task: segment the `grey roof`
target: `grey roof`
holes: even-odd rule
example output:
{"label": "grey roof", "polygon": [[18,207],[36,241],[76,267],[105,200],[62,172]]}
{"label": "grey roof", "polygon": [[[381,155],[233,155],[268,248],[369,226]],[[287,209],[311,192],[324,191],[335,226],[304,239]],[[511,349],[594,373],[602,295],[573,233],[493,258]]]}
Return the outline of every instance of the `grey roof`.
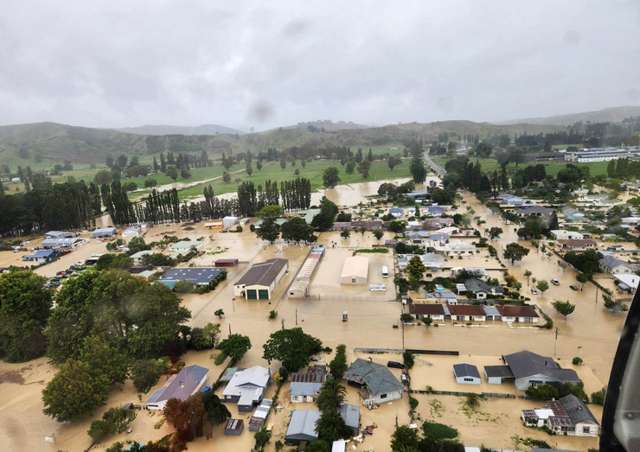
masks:
{"label": "grey roof", "polygon": [[495,306],[485,305],[484,304],[483,308],[487,316],[496,317],[501,317],[501,315],[497,308]]}
{"label": "grey roof", "polygon": [[198,385],[208,373],[208,369],[197,365],[192,365],[183,368],[180,372],[167,381],[165,385],[154,392],[146,403],[155,403],[165,401],[174,398],[181,400],[185,400],[195,392]]}
{"label": "grey roof", "polygon": [[166,271],[159,279],[161,281],[189,281],[197,285],[200,284],[208,284],[226,271],[215,267],[190,267],[186,268],[180,267],[178,268],[173,268]]}
{"label": "grey roof", "polygon": [[539,206],[523,206],[518,209],[521,213],[525,215],[536,214],[544,214],[542,215],[550,214],[555,210],[550,208]]}
{"label": "grey roof", "polygon": [[545,357],[529,351],[523,351],[503,356],[504,361],[510,368],[513,374],[516,379],[525,378],[535,375],[541,374],[560,382],[579,382],[580,380],[575,371],[571,369],[563,369],[550,357]]}
{"label": "grey roof", "polygon": [[358,430],[360,425],[360,411],[358,406],[344,403],[340,407],[340,414],[344,421],[347,426],[354,430]]}
{"label": "grey roof", "polygon": [[366,385],[368,392],[374,396],[381,394],[389,393],[403,390],[403,386],[396,378],[386,366],[359,358],[357,358],[345,373],[344,378],[347,380]]}
{"label": "grey roof", "polygon": [[77,236],[77,233],[68,231],[49,231],[45,233],[45,237],[54,239],[57,238],[69,238]]}
{"label": "grey roof", "polygon": [[483,292],[490,292],[490,286],[482,280],[475,278],[470,278],[472,279],[467,279],[464,283],[466,289],[472,293]]}
{"label": "grey roof", "polygon": [[284,266],[285,267],[288,263],[288,259],[275,258],[259,263],[255,264],[244,274],[240,280],[236,282],[236,285],[262,285],[267,286],[271,285]]}
{"label": "grey roof", "polygon": [[302,441],[311,441],[317,439],[318,435],[316,431],[316,424],[320,417],[320,413],[319,410],[294,410],[291,415],[291,418],[285,436],[285,440]]}
{"label": "grey roof", "polygon": [[480,379],[480,375],[478,370],[475,365],[464,363],[459,364],[453,364],[453,370],[456,377],[471,377]]}
{"label": "grey roof", "polygon": [[597,421],[587,406],[573,394],[570,394],[558,399],[558,402],[562,405],[566,412],[573,422],[574,424],[588,422],[598,423]]}
{"label": "grey roof", "polygon": [[46,248],[50,248],[69,247],[73,246],[75,243],[83,241],[78,237],[61,237],[59,238],[48,238],[43,240],[41,245]]}
{"label": "grey roof", "polygon": [[629,264],[621,259],[620,259],[613,255],[609,254],[605,254],[599,261],[600,266],[602,267],[606,267],[610,269],[613,269],[618,266],[622,265],[626,265],[628,266]]}
{"label": "grey roof", "polygon": [[484,366],[484,370],[487,378],[493,377],[510,378],[514,378],[513,374],[508,366],[502,365],[493,365],[489,366]]}
{"label": "grey roof", "polygon": [[318,394],[322,385],[321,383],[311,382],[290,382],[290,393],[292,397],[309,396],[314,396]]}
{"label": "grey roof", "polygon": [[55,256],[56,252],[55,250],[49,249],[39,249],[34,251],[31,255],[24,257],[37,258],[45,258]]}

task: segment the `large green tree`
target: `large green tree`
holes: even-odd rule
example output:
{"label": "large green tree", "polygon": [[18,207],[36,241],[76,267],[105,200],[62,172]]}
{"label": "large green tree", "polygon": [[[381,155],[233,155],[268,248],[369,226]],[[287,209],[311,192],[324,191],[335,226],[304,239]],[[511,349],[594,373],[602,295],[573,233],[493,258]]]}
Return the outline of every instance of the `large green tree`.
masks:
{"label": "large green tree", "polygon": [[4,357],[6,360],[16,362],[29,360],[42,355],[46,350],[46,338],[43,332],[50,314],[52,302],[51,292],[44,288],[45,279],[28,270],[11,270],[0,275],[0,357]]}
{"label": "large green tree", "polygon": [[295,217],[289,220],[282,225],[281,230],[283,239],[298,242],[304,241],[309,242],[315,241],[315,237],[313,234],[313,228],[309,225],[306,222],[303,218]]}
{"label": "large green tree", "polygon": [[507,244],[503,254],[505,259],[510,259],[512,264],[516,261],[522,260],[525,256],[529,254],[529,249],[522,246],[515,242]]}
{"label": "large green tree", "polygon": [[269,361],[276,360],[281,361],[283,366],[290,372],[294,372],[305,366],[309,363],[312,356],[322,351],[322,344],[320,340],[312,336],[305,333],[300,327],[295,328],[278,330],[272,334],[263,347],[264,351],[263,358]]}
{"label": "large green tree", "polygon": [[339,173],[337,168],[332,166],[325,169],[323,173],[323,183],[324,187],[328,188],[332,188],[336,186],[340,181]]}
{"label": "large green tree", "polygon": [[251,347],[251,342],[249,337],[238,334],[231,334],[229,337],[221,341],[218,347],[225,355],[231,358],[232,364],[237,363]]}
{"label": "large green tree", "polygon": [[256,231],[256,235],[260,238],[267,241],[271,243],[275,242],[278,238],[280,234],[280,226],[276,223],[274,218],[268,217],[264,218],[260,226]]}

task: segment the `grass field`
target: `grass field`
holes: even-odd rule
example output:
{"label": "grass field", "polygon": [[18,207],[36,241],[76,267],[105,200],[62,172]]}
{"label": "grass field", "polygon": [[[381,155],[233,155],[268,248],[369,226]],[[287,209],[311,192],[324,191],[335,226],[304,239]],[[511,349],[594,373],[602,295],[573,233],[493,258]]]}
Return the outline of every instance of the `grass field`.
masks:
{"label": "grass field", "polygon": [[[544,165],[546,170],[547,174],[554,176],[563,168],[565,167],[567,163],[558,161],[553,161],[549,162],[529,162],[516,166],[515,164],[511,163],[507,165],[507,171],[512,174],[517,168],[521,168],[526,166],[540,163]],[[587,163],[577,164],[578,167],[588,167],[590,171],[591,176],[607,175],[607,166],[608,162],[595,162],[591,163]],[[492,172],[500,168],[496,159],[487,158],[489,159],[479,159],[483,172]],[[450,159],[444,156],[434,156],[433,159],[438,164],[443,166]]]}
{"label": "grass field", "polygon": [[[323,186],[322,175],[324,170],[329,167],[334,166],[339,169],[340,184],[346,184],[367,181],[372,181],[393,178],[410,177],[409,160],[406,159],[392,171],[388,167],[386,161],[373,161],[370,169],[369,178],[365,180],[356,170],[353,174],[347,174],[339,161],[331,160],[316,160],[308,162],[303,169],[299,163],[295,166],[287,165],[286,169],[281,168],[279,162],[270,162],[264,165],[261,171],[255,169],[251,177],[244,174],[233,177],[231,183],[225,183],[221,180],[211,183],[215,193],[219,194],[235,192],[239,183],[243,181],[251,181],[257,185],[263,185],[266,180],[278,181],[295,179],[295,170],[298,169],[301,177],[310,178],[313,190]],[[204,183],[179,191],[180,198],[185,199],[202,195],[204,186],[210,184]]]}

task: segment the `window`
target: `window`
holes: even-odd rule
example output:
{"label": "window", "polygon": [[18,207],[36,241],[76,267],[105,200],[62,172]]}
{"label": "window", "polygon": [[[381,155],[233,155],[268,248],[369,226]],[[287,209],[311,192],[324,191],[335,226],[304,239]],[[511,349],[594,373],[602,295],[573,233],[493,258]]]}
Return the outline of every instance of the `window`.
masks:
{"label": "window", "polygon": [[465,377],[464,380],[466,382],[472,382],[474,381],[473,378],[467,377]]}
{"label": "window", "polygon": [[352,278],[352,283],[356,283],[356,278]]}
{"label": "window", "polygon": [[591,430],[589,426],[583,426],[582,431],[582,433],[588,434],[591,433]]}
{"label": "window", "polygon": [[387,398],[387,394],[383,394],[379,397],[382,399],[386,399]]}

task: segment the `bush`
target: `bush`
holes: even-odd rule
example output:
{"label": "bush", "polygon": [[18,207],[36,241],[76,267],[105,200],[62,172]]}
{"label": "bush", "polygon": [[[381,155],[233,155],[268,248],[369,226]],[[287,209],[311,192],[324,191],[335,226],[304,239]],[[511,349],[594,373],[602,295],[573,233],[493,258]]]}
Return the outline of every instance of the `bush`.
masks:
{"label": "bush", "polygon": [[583,364],[583,359],[577,356],[575,356],[572,360],[572,364],[578,366]]}
{"label": "bush", "polygon": [[447,439],[453,439],[457,437],[459,433],[456,429],[451,427],[447,425],[434,422],[426,421],[422,425],[423,435],[431,440],[435,441],[439,441]]}
{"label": "bush", "polygon": [[606,397],[606,391],[604,388],[599,391],[597,391],[591,394],[591,403],[599,405],[603,405]]}
{"label": "bush", "polygon": [[272,310],[269,312],[268,319],[272,320],[276,319],[278,315],[278,311],[276,310]]}
{"label": "bush", "polygon": [[589,400],[581,384],[559,383],[561,384],[545,384],[529,387],[526,391],[527,396],[535,400],[544,400],[542,401],[557,399],[566,395],[571,394],[584,401]]}
{"label": "bush", "polygon": [[400,320],[404,323],[409,323],[413,321],[414,319],[413,315],[412,315],[408,313],[403,313],[402,315],[401,313]]}
{"label": "bush", "polygon": [[414,358],[412,353],[408,351],[404,351],[403,354],[403,359],[404,365],[406,369],[410,369],[413,367],[414,363]]}

